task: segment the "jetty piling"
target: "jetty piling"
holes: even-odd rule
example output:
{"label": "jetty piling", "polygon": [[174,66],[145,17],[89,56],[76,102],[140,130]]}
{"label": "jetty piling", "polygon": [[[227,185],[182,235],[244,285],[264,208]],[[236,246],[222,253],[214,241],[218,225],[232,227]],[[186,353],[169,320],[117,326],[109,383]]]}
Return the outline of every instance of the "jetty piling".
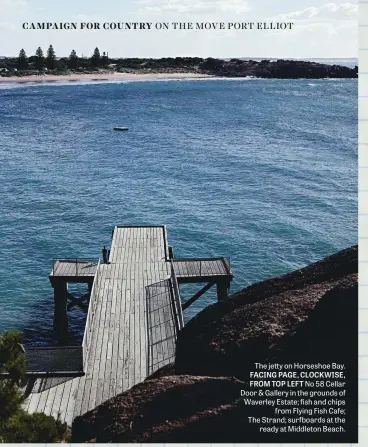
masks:
{"label": "jetty piling", "polygon": [[64,345],[67,341],[68,335],[68,324],[67,305],[68,283],[63,281],[59,281],[53,285],[54,291],[54,319],[53,326],[54,330],[57,334],[60,343]]}
{"label": "jetty piling", "polygon": [[67,313],[68,299],[68,283],[83,283],[88,285],[89,292],[91,291],[97,269],[98,260],[84,259],[72,258],[74,259],[61,259],[53,260],[53,266],[49,278],[54,291],[54,321],[53,326],[58,338],[60,344],[66,344],[68,340],[68,317]]}

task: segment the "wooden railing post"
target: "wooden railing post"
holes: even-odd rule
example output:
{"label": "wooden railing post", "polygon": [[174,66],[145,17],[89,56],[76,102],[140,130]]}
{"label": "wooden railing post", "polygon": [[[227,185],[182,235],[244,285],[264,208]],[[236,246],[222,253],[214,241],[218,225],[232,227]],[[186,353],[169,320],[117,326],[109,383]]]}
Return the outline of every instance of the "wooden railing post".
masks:
{"label": "wooden railing post", "polygon": [[181,300],[180,295],[179,284],[178,284],[174,268],[173,261],[174,260],[170,260],[171,272],[171,281],[173,289],[174,301],[174,307],[176,311],[176,318],[175,322],[177,326],[178,331],[182,329],[184,325]]}

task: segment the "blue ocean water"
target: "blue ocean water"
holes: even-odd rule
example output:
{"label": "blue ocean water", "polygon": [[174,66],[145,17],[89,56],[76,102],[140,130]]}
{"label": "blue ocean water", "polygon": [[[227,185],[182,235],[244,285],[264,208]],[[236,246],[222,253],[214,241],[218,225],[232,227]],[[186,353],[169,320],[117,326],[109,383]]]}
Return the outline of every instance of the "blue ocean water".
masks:
{"label": "blue ocean water", "polygon": [[[265,80],[220,80],[102,83],[94,82],[39,85],[0,85],[1,220],[0,225],[0,331],[13,328],[24,331],[28,342],[52,342],[53,292],[48,279],[53,257],[99,257],[104,244],[109,245],[112,227],[117,224],[167,224],[170,243],[177,257],[229,255],[235,276],[231,291],[236,291],[254,282],[294,270],[357,242],[357,80]],[[80,337],[84,313],[75,307],[70,314],[71,329],[76,338]],[[210,293],[188,309],[187,319],[215,298]],[[112,127],[118,125],[129,126],[130,132],[113,132]]]}

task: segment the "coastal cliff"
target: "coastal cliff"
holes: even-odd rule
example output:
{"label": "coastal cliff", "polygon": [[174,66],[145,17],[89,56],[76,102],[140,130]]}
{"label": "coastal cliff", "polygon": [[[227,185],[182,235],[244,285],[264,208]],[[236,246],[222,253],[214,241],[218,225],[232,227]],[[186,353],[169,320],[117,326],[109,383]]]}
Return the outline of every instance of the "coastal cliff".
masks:
{"label": "coastal cliff", "polygon": [[[300,270],[255,284],[233,295],[230,300],[209,306],[187,324],[178,336],[175,364],[164,367],[142,383],[75,419],[72,429],[72,442],[250,442],[250,426],[246,422],[248,414],[256,415],[259,409],[244,405],[239,390],[249,388],[246,382],[250,371],[254,371],[254,362],[340,362],[346,364],[348,376],[356,378],[357,348],[357,320],[358,310],[357,287],[358,247],[353,246]],[[356,388],[354,382],[346,388],[350,399],[348,406],[352,414],[355,410]],[[343,434],[339,439],[343,442]]]}

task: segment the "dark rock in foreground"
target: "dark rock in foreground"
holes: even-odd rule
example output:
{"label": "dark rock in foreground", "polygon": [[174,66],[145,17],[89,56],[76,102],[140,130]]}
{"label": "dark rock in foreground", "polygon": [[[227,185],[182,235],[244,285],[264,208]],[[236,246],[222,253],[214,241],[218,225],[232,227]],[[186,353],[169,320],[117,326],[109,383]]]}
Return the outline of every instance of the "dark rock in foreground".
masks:
{"label": "dark rock in foreground", "polygon": [[82,416],[75,419],[72,430],[72,442],[110,442],[115,443],[142,442],[208,442],[212,440],[218,442],[227,442],[245,439],[244,426],[244,415],[245,407],[240,398],[240,390],[246,385],[233,378],[216,378],[181,376],[172,376],[143,382],[127,392],[108,401]]}
{"label": "dark rock in foreground", "polygon": [[[354,344],[352,340],[348,340],[337,347],[335,341],[345,337],[356,321],[357,311],[357,270],[358,266],[357,247],[351,247],[300,270],[255,284],[235,294],[229,301],[209,306],[186,325],[179,336],[177,344],[175,368],[176,374],[247,377],[248,371],[254,369],[254,362],[275,360],[283,358],[296,359],[324,357],[333,351],[341,357],[349,356],[349,350]],[[329,337],[325,344],[318,342],[322,333]],[[318,338],[314,330],[314,326],[318,327]],[[355,336],[353,328],[350,333]]]}
{"label": "dark rock in foreground", "polygon": [[[357,413],[357,311],[358,307],[357,286],[357,247],[351,247],[303,269],[258,283],[236,294],[227,302],[214,304],[203,311],[185,327],[179,335],[175,365],[168,365],[155,373],[147,380],[74,420],[72,431],[72,442],[158,442],[206,443],[224,442],[259,442],[258,426],[248,423],[248,416],[274,416],[272,407],[245,405],[240,393],[240,389],[248,389],[249,371],[255,371],[254,362],[275,361],[280,363],[297,361],[318,363],[340,362],[346,364],[347,394],[347,409],[349,416],[348,430],[345,434],[337,433],[335,442],[349,442],[349,432],[355,433]],[[326,442],[312,433],[310,435],[303,433],[303,442]],[[262,442],[275,442],[274,435],[262,433]],[[300,433],[289,435],[288,442],[300,442]]]}
{"label": "dark rock in foreground", "polygon": [[171,363],[164,366],[157,370],[148,377],[147,376],[146,380],[156,379],[169,376],[173,376],[176,375],[175,368],[175,364],[173,363]]}
{"label": "dark rock in foreground", "polygon": [[314,363],[318,362],[325,363],[333,362],[350,363],[355,363],[358,356],[357,331],[358,311],[358,289],[357,274],[350,274],[340,281],[322,297],[303,324],[299,325],[295,332],[281,341],[278,347],[277,359],[288,361],[291,357],[300,358],[304,361]]}

